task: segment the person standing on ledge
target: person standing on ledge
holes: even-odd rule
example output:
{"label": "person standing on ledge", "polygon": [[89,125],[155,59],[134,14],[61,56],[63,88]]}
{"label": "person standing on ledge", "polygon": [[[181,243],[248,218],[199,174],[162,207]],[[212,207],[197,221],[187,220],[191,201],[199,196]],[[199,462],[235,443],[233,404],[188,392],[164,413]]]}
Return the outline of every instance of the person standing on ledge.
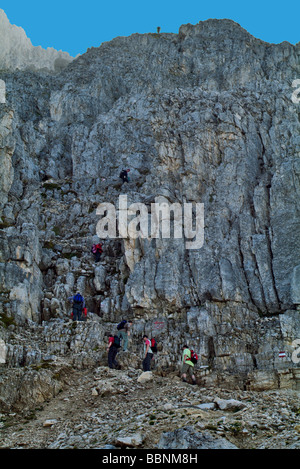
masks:
{"label": "person standing on ledge", "polygon": [[110,335],[109,337],[107,350],[108,354],[108,364],[109,368],[114,369],[120,369],[120,366],[116,360],[116,356],[118,352],[120,347],[120,343],[117,336],[114,336]]}
{"label": "person standing on ledge", "polygon": [[123,351],[126,352],[127,352],[128,346],[128,342],[130,334],[130,329],[132,325],[132,321],[130,319],[129,321],[123,320],[118,326],[119,334],[122,338],[123,344]]}
{"label": "person standing on ledge", "polygon": [[184,345],[183,349],[182,362],[182,380],[183,382],[187,382],[186,378],[188,373],[190,377],[191,377],[193,386],[194,385],[196,385],[196,378],[194,372],[194,364],[191,360],[191,351],[187,345]]}
{"label": "person standing on ledge", "polygon": [[143,336],[144,346],[144,352],[143,369],[144,373],[146,371],[150,371],[151,365],[151,361],[153,357],[153,352],[151,348],[151,343],[149,339],[146,335]]}

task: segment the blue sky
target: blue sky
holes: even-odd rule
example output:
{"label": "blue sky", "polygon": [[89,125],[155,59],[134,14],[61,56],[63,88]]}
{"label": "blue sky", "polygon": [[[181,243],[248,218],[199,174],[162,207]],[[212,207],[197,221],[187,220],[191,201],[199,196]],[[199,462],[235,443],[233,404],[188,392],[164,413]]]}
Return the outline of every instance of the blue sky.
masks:
{"label": "blue sky", "polygon": [[0,0],[0,8],[5,11],[11,23],[22,27],[35,46],[40,45],[45,48],[52,47],[58,50],[68,51],[72,56],[83,53],[90,47],[97,47],[103,42],[108,41],[118,36],[128,36],[134,33],[156,32],[157,25],[161,27],[161,32],[167,32],[178,33],[180,25],[188,23],[194,24],[210,18],[228,18],[234,20],[254,36],[267,42],[276,43],[287,41],[294,44],[300,41],[300,0],[273,1],[255,0],[250,1],[222,0],[205,1],[199,0],[153,0],[148,2],[144,0],[87,1],[83,2],[66,0],[54,0],[50,2],[38,0]]}

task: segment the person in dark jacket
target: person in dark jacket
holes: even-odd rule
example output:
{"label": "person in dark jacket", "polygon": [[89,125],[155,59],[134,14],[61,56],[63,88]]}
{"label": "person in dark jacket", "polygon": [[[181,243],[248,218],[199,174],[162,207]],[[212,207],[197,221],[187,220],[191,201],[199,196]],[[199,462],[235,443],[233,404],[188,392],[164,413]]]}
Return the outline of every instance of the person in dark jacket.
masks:
{"label": "person in dark jacket", "polygon": [[119,177],[122,179],[123,183],[126,182],[128,183],[129,182],[128,173],[131,170],[127,169],[128,170],[123,169],[121,172]]}

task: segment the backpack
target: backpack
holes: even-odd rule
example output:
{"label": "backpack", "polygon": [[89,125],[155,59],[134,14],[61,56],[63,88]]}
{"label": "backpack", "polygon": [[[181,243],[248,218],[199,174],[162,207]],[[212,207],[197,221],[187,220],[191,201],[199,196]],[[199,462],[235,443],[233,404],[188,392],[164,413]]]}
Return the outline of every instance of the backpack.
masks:
{"label": "backpack", "polygon": [[191,354],[190,361],[195,364],[197,364],[198,359],[198,355],[192,350],[190,350]]}
{"label": "backpack", "polygon": [[125,325],[127,322],[127,320],[123,320],[117,325],[117,329],[119,330],[123,329]]}
{"label": "backpack", "polygon": [[151,349],[153,353],[157,353],[157,343],[155,338],[152,338],[151,341]]}
{"label": "backpack", "polygon": [[113,343],[116,348],[120,348],[121,346],[121,338],[119,336],[115,335],[114,337],[114,341]]}
{"label": "backpack", "polygon": [[97,252],[97,248],[95,244],[92,246],[92,252],[95,253]]}
{"label": "backpack", "polygon": [[73,300],[75,304],[79,304],[83,303],[83,297],[78,293],[74,296]]}

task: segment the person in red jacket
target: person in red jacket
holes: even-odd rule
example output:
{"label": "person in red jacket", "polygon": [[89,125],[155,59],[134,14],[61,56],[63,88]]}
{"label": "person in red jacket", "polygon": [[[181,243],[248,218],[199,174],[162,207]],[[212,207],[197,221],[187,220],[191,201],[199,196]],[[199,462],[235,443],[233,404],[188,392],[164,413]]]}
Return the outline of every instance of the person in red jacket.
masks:
{"label": "person in red jacket", "polygon": [[120,346],[116,341],[118,337],[110,335],[109,337],[107,350],[108,352],[108,364],[109,368],[114,369],[120,369],[120,366],[116,360],[116,356],[119,350]]}
{"label": "person in red jacket", "polygon": [[94,256],[95,262],[99,262],[101,257],[102,252],[103,254],[102,244],[100,243],[96,244],[94,244],[91,249],[91,253],[92,252]]}

